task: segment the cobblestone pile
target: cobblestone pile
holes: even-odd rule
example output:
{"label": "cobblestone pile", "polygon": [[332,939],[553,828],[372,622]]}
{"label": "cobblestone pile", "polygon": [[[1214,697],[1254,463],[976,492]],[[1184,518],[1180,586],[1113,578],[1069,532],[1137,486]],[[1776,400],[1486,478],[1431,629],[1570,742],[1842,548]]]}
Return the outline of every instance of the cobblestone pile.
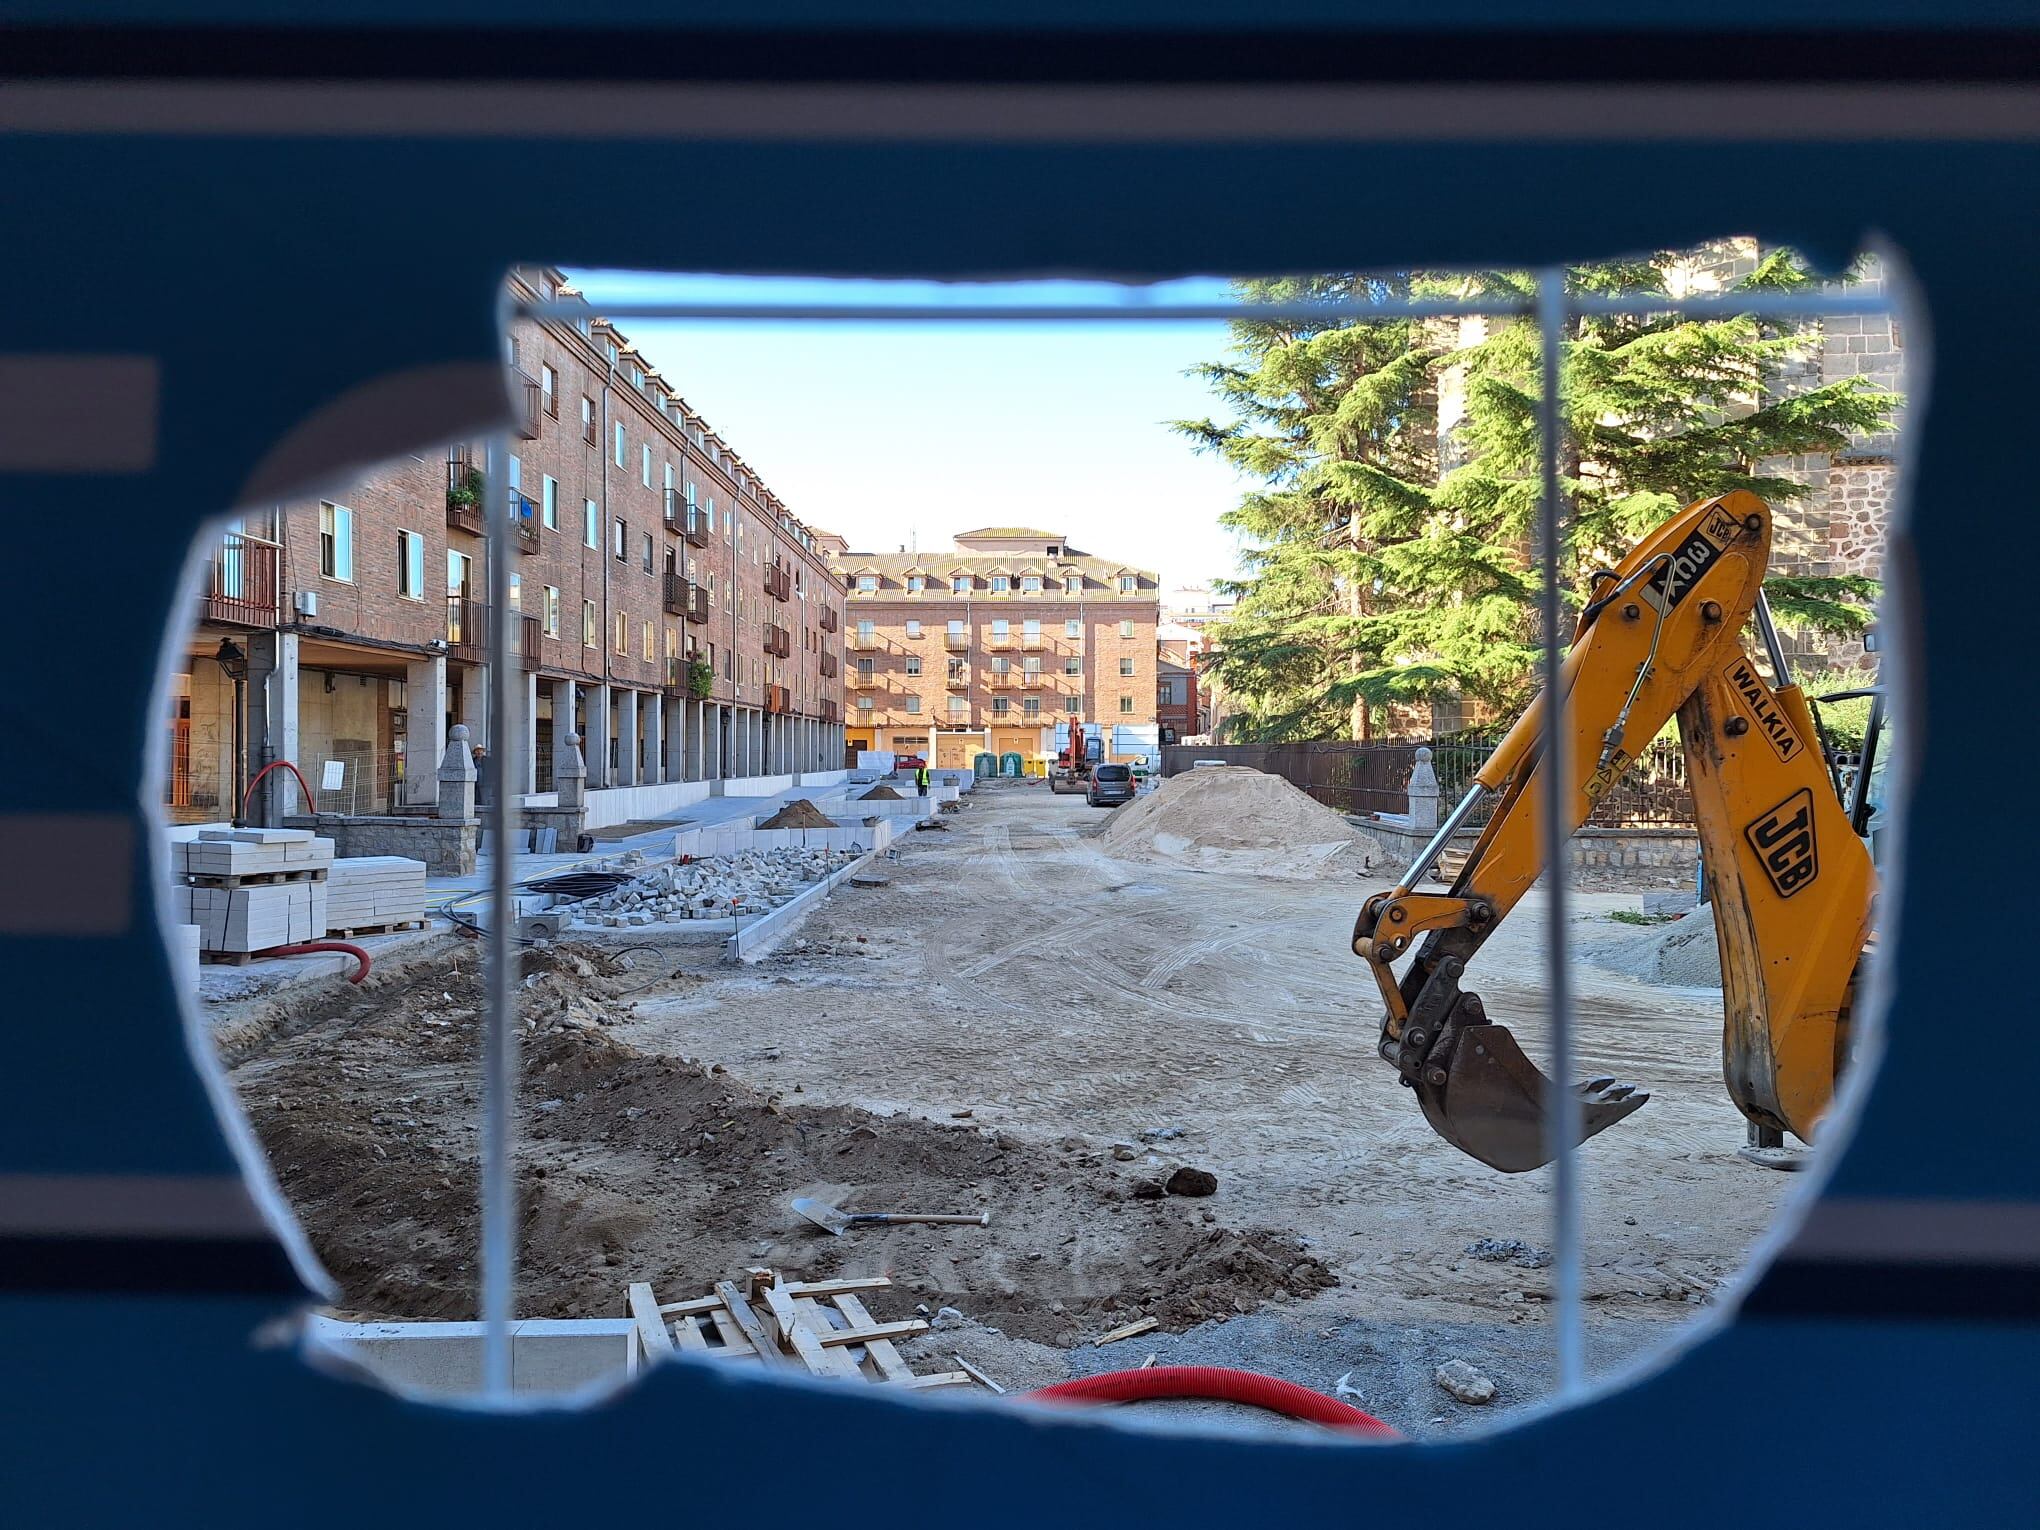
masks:
{"label": "cobblestone pile", "polygon": [[858,852],[812,848],[790,847],[747,851],[734,856],[661,866],[605,895],[583,901],[571,909],[575,918],[588,925],[620,928],[687,919],[727,919],[734,908],[743,915],[760,914],[788,902],[810,884],[847,865]]}

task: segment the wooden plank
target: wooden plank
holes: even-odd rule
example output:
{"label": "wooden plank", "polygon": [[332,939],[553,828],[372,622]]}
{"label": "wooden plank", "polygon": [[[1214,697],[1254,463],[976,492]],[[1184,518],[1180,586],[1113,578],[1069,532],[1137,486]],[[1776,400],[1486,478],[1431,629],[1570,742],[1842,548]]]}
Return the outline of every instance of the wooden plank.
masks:
{"label": "wooden plank", "polygon": [[783,1290],[774,1288],[764,1291],[765,1302],[776,1320],[781,1339],[790,1345],[801,1361],[811,1373],[820,1376],[854,1377],[858,1374],[856,1364],[847,1353],[832,1353],[824,1348],[816,1330],[808,1326],[794,1299]]}
{"label": "wooden plank", "polygon": [[674,1323],[672,1331],[675,1335],[678,1349],[685,1351],[707,1353],[709,1346],[697,1324],[698,1320],[695,1315],[684,1314]]}
{"label": "wooden plank", "polygon": [[714,1288],[731,1316],[758,1353],[761,1360],[768,1368],[782,1368],[790,1364],[790,1359],[779,1350],[759,1318],[733,1282],[721,1281]]}
{"label": "wooden plank", "polygon": [[949,1372],[935,1373],[923,1376],[913,1376],[889,1384],[904,1390],[914,1390],[948,1386],[977,1386],[977,1381],[968,1371],[959,1370]]}
{"label": "wooden plank", "polygon": [[750,1341],[731,1314],[719,1303],[706,1316],[715,1326],[724,1343],[723,1354],[733,1358],[756,1354]]}
{"label": "wooden plank", "polygon": [[659,1361],[670,1357],[675,1347],[661,1314],[651,1285],[640,1282],[627,1285],[627,1306],[636,1326],[638,1342],[648,1360]]}
{"label": "wooden plank", "polygon": [[820,1335],[820,1343],[825,1346],[853,1345],[913,1336],[928,1331],[930,1324],[919,1318],[872,1325],[868,1327],[828,1331]]}
{"label": "wooden plank", "polygon": [[[897,1381],[913,1375],[912,1368],[888,1339],[869,1339],[866,1346],[869,1363],[880,1381]],[[856,1295],[844,1292],[834,1296],[834,1305],[849,1321],[852,1329],[872,1329],[875,1325],[870,1314]]]}
{"label": "wooden plank", "polygon": [[683,1301],[659,1304],[658,1310],[661,1314],[670,1316],[687,1314],[702,1315],[711,1313],[722,1305],[719,1297],[710,1296]]}
{"label": "wooden plank", "polygon": [[1159,1319],[1152,1317],[1146,1317],[1110,1331],[1093,1341],[1095,1347],[1099,1347],[1147,1332],[1159,1326]]}
{"label": "wooden plank", "polygon": [[1005,1395],[1006,1389],[959,1354],[952,1354],[955,1363],[980,1384],[996,1394]]}
{"label": "wooden plank", "polygon": [[834,1279],[821,1281],[785,1283],[784,1288],[794,1297],[830,1298],[841,1294],[865,1292],[890,1288],[893,1283],[890,1277],[875,1277]]}

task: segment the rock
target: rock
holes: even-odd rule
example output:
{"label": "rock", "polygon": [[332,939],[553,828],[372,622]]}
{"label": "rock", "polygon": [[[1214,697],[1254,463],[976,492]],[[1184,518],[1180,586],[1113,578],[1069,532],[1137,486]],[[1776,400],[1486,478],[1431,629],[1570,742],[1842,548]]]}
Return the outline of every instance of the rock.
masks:
{"label": "rock", "polygon": [[1216,1176],[1209,1171],[1185,1165],[1177,1168],[1169,1177],[1164,1187],[1167,1194],[1189,1197],[1202,1197],[1214,1194],[1218,1184]]}
{"label": "rock", "polygon": [[1549,1267],[1554,1259],[1550,1252],[1528,1244],[1519,1239],[1484,1238],[1468,1246],[1464,1251],[1469,1256],[1488,1262],[1508,1262],[1524,1268],[1539,1269]]}
{"label": "rock", "polygon": [[1150,1200],[1160,1200],[1168,1193],[1163,1183],[1155,1179],[1144,1179],[1135,1182],[1131,1188],[1131,1194],[1135,1199]]}
{"label": "rock", "polygon": [[1484,1405],[1493,1401],[1498,1391],[1495,1383],[1464,1360],[1453,1360],[1439,1365],[1434,1376],[1437,1385],[1456,1400],[1469,1405]]}
{"label": "rock", "polygon": [[1185,1129],[1179,1126],[1145,1129],[1137,1135],[1142,1143],[1153,1143],[1178,1139],[1185,1134]]}
{"label": "rock", "polygon": [[1122,1161],[1132,1161],[1141,1157],[1141,1149],[1131,1142],[1115,1142],[1111,1147],[1112,1156],[1116,1159]]}
{"label": "rock", "polygon": [[952,1307],[945,1306],[939,1308],[931,1324],[932,1329],[940,1330],[964,1322],[964,1315],[961,1311]]}

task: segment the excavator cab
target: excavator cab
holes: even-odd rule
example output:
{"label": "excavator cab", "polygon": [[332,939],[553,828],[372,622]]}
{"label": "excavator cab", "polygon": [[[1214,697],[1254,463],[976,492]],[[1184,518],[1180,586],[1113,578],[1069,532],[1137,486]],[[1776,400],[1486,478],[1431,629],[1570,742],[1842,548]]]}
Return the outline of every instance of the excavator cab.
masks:
{"label": "excavator cab", "polygon": [[[1689,505],[1594,581],[1561,672],[1556,735],[1564,742],[1563,837],[1575,832],[1641,749],[1677,716],[1724,968],[1724,1080],[1735,1104],[1756,1127],[1811,1139],[1846,1053],[1848,1011],[1875,891],[1875,870],[1856,825],[1874,815],[1881,779],[1874,751],[1861,762],[1852,804],[1839,798],[1808,699],[1793,682],[1761,589],[1772,537],[1769,508],[1758,496],[1741,491]],[[1524,1172],[1550,1160],[1547,1095],[1554,1086],[1460,981],[1475,953],[1550,863],[1541,819],[1549,697],[1540,697],[1514,725],[1398,886],[1367,899],[1354,926],[1353,951],[1369,964],[1385,1006],[1379,1049],[1440,1136],[1501,1172]],[[1649,1099],[1637,1087],[1601,1075],[1564,1086],[1578,1094],[1581,1141],[1621,1121]],[[1491,800],[1494,809],[1447,893],[1419,891],[1445,849]],[[1769,681],[1743,649],[1739,635],[1753,618],[1770,654]]]}

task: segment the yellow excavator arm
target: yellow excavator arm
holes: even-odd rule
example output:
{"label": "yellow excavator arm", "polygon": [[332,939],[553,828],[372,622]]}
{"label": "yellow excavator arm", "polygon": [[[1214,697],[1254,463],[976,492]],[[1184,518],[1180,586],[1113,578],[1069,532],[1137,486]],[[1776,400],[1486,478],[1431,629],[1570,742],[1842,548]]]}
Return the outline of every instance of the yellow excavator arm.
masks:
{"label": "yellow excavator arm", "polygon": [[[1561,673],[1560,727],[1569,747],[1568,837],[1668,720],[1677,715],[1723,964],[1724,1074],[1730,1096],[1749,1120],[1807,1139],[1828,1105],[1846,1049],[1848,1012],[1876,888],[1872,861],[1832,788],[1808,702],[1796,685],[1769,685],[1741,646],[1740,633],[1760,604],[1773,531],[1767,505],[1740,491],[1686,507],[1595,582]],[[1442,1137],[1505,1173],[1534,1169],[1553,1156],[1545,1135],[1544,1091],[1551,1086],[1504,1026],[1488,1023],[1479,998],[1458,986],[1469,961],[1551,861],[1539,824],[1545,697],[1539,697],[1511,729],[1427,848],[1395,888],[1369,898],[1356,921],[1352,948],[1371,967],[1386,1008],[1379,1048]],[[1630,1085],[1599,1077],[1579,1084],[1583,1138],[1613,1125],[1649,1098]],[[1494,810],[1448,893],[1416,891],[1440,853],[1490,798]],[[1415,946],[1415,955],[1400,977],[1391,966]]]}

